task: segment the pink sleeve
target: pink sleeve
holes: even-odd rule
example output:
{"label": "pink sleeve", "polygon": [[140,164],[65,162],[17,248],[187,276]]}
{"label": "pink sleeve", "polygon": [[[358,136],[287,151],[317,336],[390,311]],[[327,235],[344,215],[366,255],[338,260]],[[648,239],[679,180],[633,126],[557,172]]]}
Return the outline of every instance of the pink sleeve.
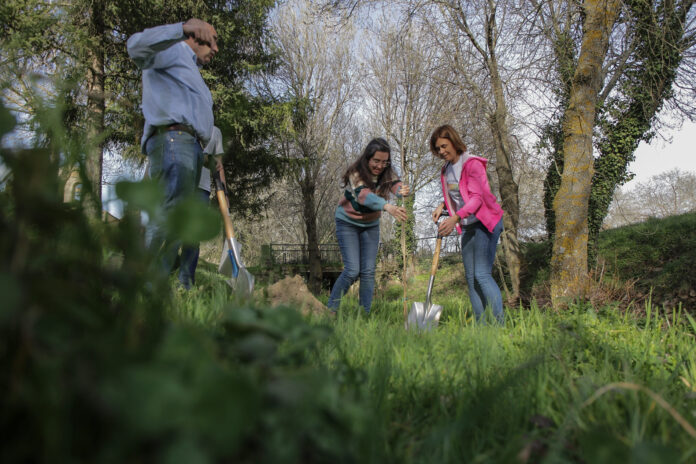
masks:
{"label": "pink sleeve", "polygon": [[460,217],[461,220],[476,212],[482,204],[482,200],[487,184],[487,178],[485,170],[482,164],[477,162],[473,162],[468,172],[462,174],[467,174],[467,188],[468,198],[462,208],[455,213]]}

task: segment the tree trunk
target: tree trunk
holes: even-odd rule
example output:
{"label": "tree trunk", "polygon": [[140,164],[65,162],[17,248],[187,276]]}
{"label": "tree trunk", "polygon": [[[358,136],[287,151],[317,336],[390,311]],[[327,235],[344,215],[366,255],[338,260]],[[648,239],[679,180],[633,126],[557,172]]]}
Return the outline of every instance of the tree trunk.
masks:
{"label": "tree trunk", "polygon": [[323,274],[320,257],[317,228],[317,222],[315,206],[315,197],[316,183],[311,178],[305,178],[300,181],[303,203],[303,216],[307,238],[307,242],[309,269],[309,276],[308,287],[313,293],[318,294],[321,290],[321,285]]}
{"label": "tree trunk", "polygon": [[602,66],[607,49],[610,34],[620,8],[621,0],[586,0],[584,4],[585,18],[581,50],[573,81],[569,104],[564,117],[564,141],[563,145],[564,163],[560,186],[553,203],[556,221],[556,232],[553,244],[551,263],[551,296],[554,307],[562,306],[572,299],[585,297],[589,281],[587,265],[588,221],[588,207],[593,171],[593,148],[592,139],[598,94],[603,81]]}
{"label": "tree trunk", "polygon": [[87,202],[87,211],[98,218],[101,213],[101,189],[103,154],[103,135],[105,127],[105,100],[104,96],[105,80],[104,23],[104,6],[102,2],[97,1],[92,4],[91,11],[91,22],[89,30],[91,38],[91,43],[88,49],[87,98],[87,135],[86,172],[94,197],[87,195],[86,198],[93,198],[95,203]]}
{"label": "tree trunk", "polygon": [[490,124],[493,135],[496,151],[496,172],[498,177],[502,206],[505,213],[503,218],[504,226],[504,232],[501,238],[503,246],[503,250],[511,280],[512,288],[512,294],[508,295],[508,301],[514,301],[519,298],[520,280],[520,269],[522,257],[518,241],[519,208],[519,201],[518,186],[514,179],[510,159],[511,152],[509,130],[507,124],[507,110],[503,88],[497,65],[497,60],[491,51],[490,68],[495,103],[495,111],[490,120]]}
{"label": "tree trunk", "polygon": [[[417,240],[415,230],[416,223],[414,210],[415,204],[415,193],[413,190],[413,179],[415,179],[415,174],[408,167],[408,163],[407,159],[411,152],[409,148],[400,142],[399,147],[401,167],[401,181],[411,189],[409,195],[399,200],[400,204],[406,209],[408,219],[404,222],[396,222],[396,231],[405,243],[405,256],[404,260],[406,268],[405,275],[412,275],[415,271],[415,256],[417,248]],[[406,125],[410,126],[410,118],[407,118]]]}

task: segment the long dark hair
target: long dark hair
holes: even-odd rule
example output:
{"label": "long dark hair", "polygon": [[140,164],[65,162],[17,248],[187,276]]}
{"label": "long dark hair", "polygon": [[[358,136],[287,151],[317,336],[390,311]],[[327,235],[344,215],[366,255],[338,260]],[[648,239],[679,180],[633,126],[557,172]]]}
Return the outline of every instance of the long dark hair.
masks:
{"label": "long dark hair", "polygon": [[[390,193],[392,187],[397,177],[391,166],[391,150],[387,141],[382,138],[373,138],[367,145],[358,159],[351,165],[347,169],[343,177],[343,182],[344,186],[350,185],[350,176],[357,172],[364,184],[378,195],[386,199]],[[373,181],[373,175],[370,171],[369,166],[370,159],[374,156],[377,151],[385,152],[389,154],[389,159],[390,163],[379,175],[376,182]]]}

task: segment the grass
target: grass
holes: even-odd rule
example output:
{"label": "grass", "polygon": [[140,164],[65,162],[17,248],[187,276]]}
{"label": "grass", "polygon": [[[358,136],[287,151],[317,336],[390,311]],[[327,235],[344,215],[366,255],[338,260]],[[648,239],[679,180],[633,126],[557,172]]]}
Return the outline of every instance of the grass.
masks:
{"label": "grass", "polygon": [[[685,313],[667,312],[648,304],[642,316],[608,307],[600,308],[578,305],[560,314],[532,305],[529,309],[507,308],[505,328],[475,325],[461,275],[452,269],[436,282],[433,301],[444,306],[440,327],[428,334],[404,331],[400,285],[388,284],[374,301],[372,314],[366,316],[359,308],[355,297],[348,294],[336,320],[321,316],[309,319],[310,325],[331,328],[330,334],[310,350],[306,367],[325,373],[341,385],[342,394],[354,399],[352,406],[370,414],[371,462],[593,462],[653,462],[657,463],[696,462],[696,354],[694,339],[696,321]],[[203,271],[201,288],[178,297],[178,319],[191,319],[213,328],[227,287],[213,272]],[[409,286],[409,299],[423,301],[427,281],[419,274]]]}
{"label": "grass", "polygon": [[[382,419],[379,427],[386,431],[385,445],[391,450],[394,460],[412,462],[516,462],[618,462],[627,462],[644,452],[662,456],[646,462],[692,462],[696,452],[696,438],[645,392],[653,392],[693,424],[696,413],[696,390],[693,376],[694,356],[694,329],[684,317],[677,325],[654,313],[650,322],[631,316],[579,306],[561,314],[543,311],[536,307],[526,310],[507,310],[506,328],[482,327],[449,316],[432,334],[407,333],[392,315],[399,313],[398,305],[379,302],[377,312],[368,318],[354,316],[355,312],[340,316],[336,324],[334,336],[315,359],[318,365],[348,364],[364,372],[366,397]],[[604,386],[620,383],[624,386],[594,398]],[[640,385],[638,392],[626,388]]]}
{"label": "grass", "polygon": [[[354,294],[347,295],[337,318],[313,317],[305,321],[324,335],[314,339],[312,332],[290,323],[283,326],[290,335],[280,348],[281,353],[303,352],[300,362],[279,368],[291,378],[324,378],[328,380],[316,402],[331,411],[341,411],[340,426],[351,437],[358,437],[365,450],[352,453],[366,462],[581,463],[649,462],[654,463],[696,462],[696,321],[684,310],[651,303],[649,299],[638,303],[640,311],[620,311],[614,303],[596,307],[578,304],[563,312],[546,311],[533,302],[527,307],[507,308],[504,328],[476,325],[467,296],[462,266],[456,258],[442,260],[431,300],[444,308],[439,328],[429,333],[406,332],[403,325],[403,288],[393,281],[377,290],[371,315],[364,315]],[[251,318],[246,307],[265,308],[262,292],[248,305],[234,301],[229,288],[212,264],[203,262],[198,273],[198,286],[189,292],[177,292],[168,315],[178,324],[192,324],[218,336],[229,337],[222,328],[233,312]],[[612,278],[649,267],[636,265],[656,259],[651,251],[633,252],[626,242],[639,228],[613,232],[603,238],[603,246],[615,253]],[[430,263],[419,263],[416,276],[408,282],[407,302],[424,301]],[[265,357],[269,341],[255,335],[241,345],[251,355]],[[307,412],[306,419],[299,412],[294,426],[327,413]],[[305,412],[316,410],[305,404]],[[306,461],[322,460],[316,456]]]}

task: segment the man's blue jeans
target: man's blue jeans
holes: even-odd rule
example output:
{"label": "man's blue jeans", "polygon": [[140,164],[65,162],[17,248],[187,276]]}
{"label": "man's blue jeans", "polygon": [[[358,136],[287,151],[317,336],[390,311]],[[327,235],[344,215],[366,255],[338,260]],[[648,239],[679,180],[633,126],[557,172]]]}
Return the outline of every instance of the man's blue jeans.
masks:
{"label": "man's blue jeans", "polygon": [[[184,244],[181,251],[180,266],[178,278],[183,287],[188,289],[195,284],[195,273],[199,257],[200,250],[200,246],[199,242],[194,244]],[[196,194],[203,205],[208,206],[210,199],[210,192],[207,191],[198,187]]]}
{"label": "man's blue jeans", "polygon": [[379,224],[369,227],[361,227],[336,218],[336,234],[344,265],[344,269],[334,284],[327,305],[330,310],[335,312],[338,308],[342,297],[355,281],[360,277],[359,302],[367,314],[370,312],[375,282],[376,257],[378,252],[380,232]]}
{"label": "man's blue jeans", "polygon": [[162,204],[162,218],[153,218],[146,228],[146,245],[150,251],[159,255],[159,267],[161,272],[168,274],[172,270],[181,242],[172,238],[171,234],[166,229],[161,220],[172,208],[186,196],[193,192],[199,180],[203,158],[202,150],[198,141],[191,135],[185,132],[177,131],[170,131],[159,134],[153,134],[146,143],[146,152],[150,163],[149,168],[150,177],[159,181],[164,191],[164,200]]}
{"label": "man's blue jeans", "polygon": [[461,251],[472,307],[477,321],[485,323],[484,314],[486,307],[490,307],[494,317],[498,323],[502,324],[504,320],[502,302],[502,296],[499,288],[492,276],[492,272],[498,240],[503,228],[502,218],[491,234],[482,223],[478,222],[465,227],[461,239]]}

